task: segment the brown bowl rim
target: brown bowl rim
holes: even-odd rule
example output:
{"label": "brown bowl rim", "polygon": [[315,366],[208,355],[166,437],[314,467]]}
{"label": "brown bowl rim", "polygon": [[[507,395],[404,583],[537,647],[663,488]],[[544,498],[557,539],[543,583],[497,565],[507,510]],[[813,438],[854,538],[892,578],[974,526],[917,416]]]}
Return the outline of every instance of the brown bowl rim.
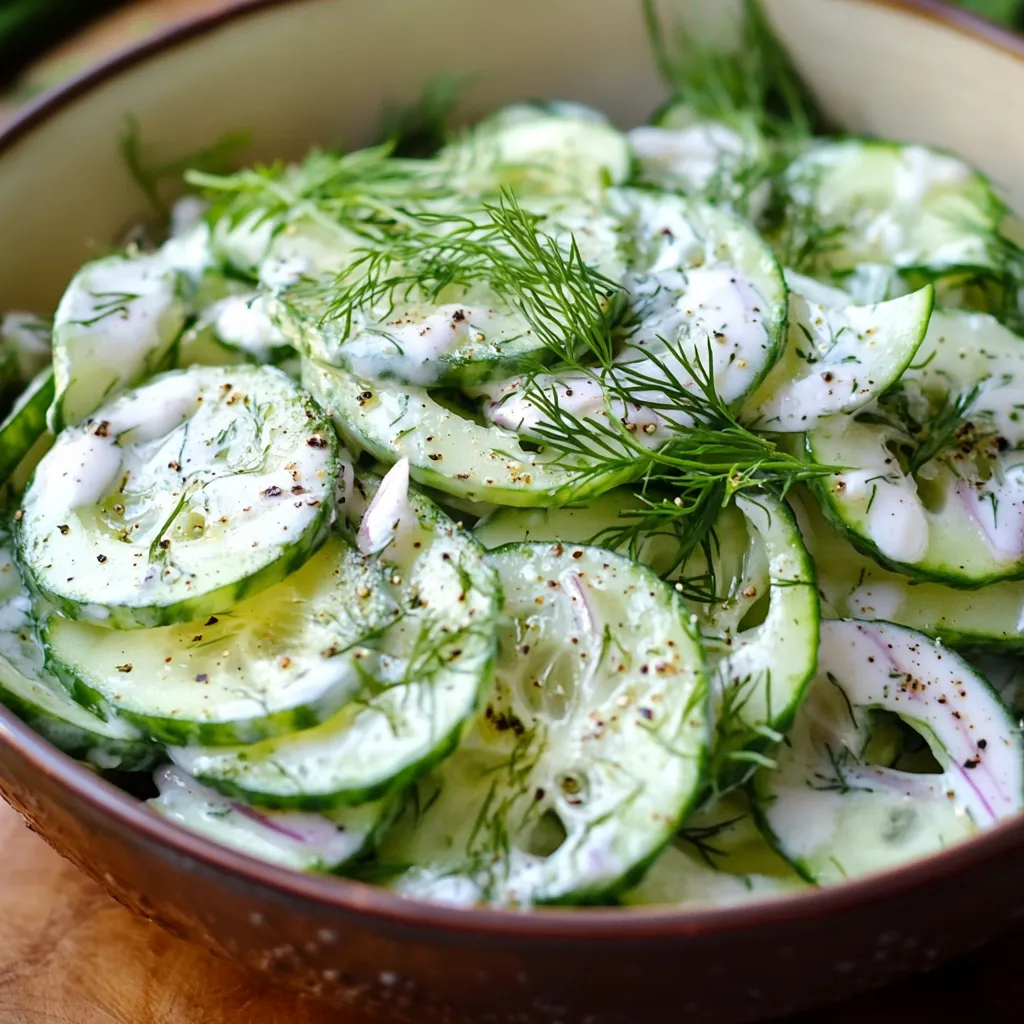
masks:
{"label": "brown bowl rim", "polygon": [[[990,859],[1014,849],[1024,850],[1024,814],[968,841],[886,872],[834,885],[730,906],[690,910],[670,907],[542,908],[528,913],[481,908],[458,908],[406,898],[368,884],[335,876],[305,874],[264,863],[195,835],[150,811],[145,805],[58,750],[0,705],[0,740],[38,771],[54,779],[91,807],[175,854],[230,875],[243,882],[333,909],[409,928],[431,928],[439,935],[609,942],[698,939],[764,925],[781,926],[900,896],[981,866]],[[205,34],[227,27],[236,20],[299,1],[295,0],[231,0],[215,8],[180,20],[119,51],[27,103],[0,132],[0,158],[39,125],[117,76]],[[944,0],[852,0],[857,2],[896,9],[944,26],[1024,61],[1024,37]]]}

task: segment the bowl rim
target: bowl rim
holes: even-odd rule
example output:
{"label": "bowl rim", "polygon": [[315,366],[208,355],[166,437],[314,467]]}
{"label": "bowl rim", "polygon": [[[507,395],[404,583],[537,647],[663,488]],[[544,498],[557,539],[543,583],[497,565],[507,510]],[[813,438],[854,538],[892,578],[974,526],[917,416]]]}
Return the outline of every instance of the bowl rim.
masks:
{"label": "bowl rim", "polygon": [[[529,912],[448,906],[400,896],[385,889],[338,876],[306,874],[259,861],[190,832],[155,813],[143,803],[57,749],[0,704],[0,741],[22,760],[98,812],[172,854],[198,862],[208,869],[232,876],[236,881],[314,904],[320,908],[403,928],[431,928],[436,934],[501,940],[521,938],[623,943],[670,939],[699,941],[718,934],[752,930],[770,924],[773,929],[905,895],[976,868],[1014,849],[1024,851],[1024,814],[950,848],[890,870],[837,884],[725,906],[689,909],[670,906],[585,908],[536,908]],[[116,52],[23,105],[0,131],[0,159],[36,128],[124,72],[207,34],[229,27],[234,21],[297,3],[301,0],[230,0],[212,9],[183,18]],[[855,3],[891,8],[946,27],[1024,62],[1024,37],[945,0],[851,0]]]}

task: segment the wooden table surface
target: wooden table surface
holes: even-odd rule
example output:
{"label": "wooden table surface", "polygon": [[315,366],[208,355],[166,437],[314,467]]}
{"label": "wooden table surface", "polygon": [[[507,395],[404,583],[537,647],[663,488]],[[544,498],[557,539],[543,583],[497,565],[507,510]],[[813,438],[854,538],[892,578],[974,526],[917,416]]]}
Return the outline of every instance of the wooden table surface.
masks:
{"label": "wooden table surface", "polygon": [[[0,803],[0,1024],[370,1024],[272,986],[260,978],[195,949],[163,933],[157,926],[134,918],[24,827],[20,817]],[[970,1020],[1015,1021],[1024,1016],[1024,930],[934,974],[836,1008],[792,1019],[786,1024],[863,1024],[907,1024],[918,1021]],[[0,104],[0,119],[22,98],[45,88],[133,37],[218,0],[142,0],[69,43],[28,73],[14,97]]]}

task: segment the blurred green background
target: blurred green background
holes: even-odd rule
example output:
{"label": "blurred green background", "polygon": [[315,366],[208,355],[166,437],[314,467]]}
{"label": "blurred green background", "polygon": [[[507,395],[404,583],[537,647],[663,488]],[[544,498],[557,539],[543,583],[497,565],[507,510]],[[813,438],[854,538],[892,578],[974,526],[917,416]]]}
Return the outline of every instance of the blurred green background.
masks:
{"label": "blurred green background", "polygon": [[[23,72],[44,53],[90,25],[115,8],[124,8],[120,15],[121,37],[129,38],[204,4],[203,0],[68,0],[0,0],[0,89],[6,89],[17,83],[18,99],[50,84],[63,73],[77,70],[76,63],[59,61],[42,76],[30,76],[29,81],[22,81]],[[996,20],[1024,29],[1024,0],[957,0],[962,6]],[[91,52],[87,49],[78,56],[78,61],[88,63]],[[206,5],[212,6],[215,0],[205,0]]]}

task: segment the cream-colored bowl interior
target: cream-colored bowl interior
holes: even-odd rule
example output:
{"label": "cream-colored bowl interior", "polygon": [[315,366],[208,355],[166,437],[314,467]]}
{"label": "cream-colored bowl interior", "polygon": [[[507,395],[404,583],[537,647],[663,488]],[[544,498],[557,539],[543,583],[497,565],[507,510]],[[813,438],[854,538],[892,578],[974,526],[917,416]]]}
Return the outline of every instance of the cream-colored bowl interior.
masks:
{"label": "cream-colored bowl interior", "polygon": [[[137,117],[146,147],[156,160],[196,150],[231,129],[251,129],[254,157],[299,157],[312,143],[367,143],[384,104],[411,98],[432,75],[445,70],[474,75],[470,99],[475,110],[523,97],[562,96],[596,104],[624,125],[641,122],[666,95],[650,57],[639,0],[283,0],[261,5],[109,77],[103,84],[86,89],[0,154],[0,308],[51,309],[76,265],[115,238],[146,206],[126,172],[118,147],[128,117]],[[959,150],[990,173],[1018,206],[1024,207],[1024,135],[1017,130],[1013,98],[1024,94],[1024,60],[923,15],[909,0],[767,0],[766,7],[811,85],[834,117],[851,130],[939,144]],[[668,16],[700,17],[706,31],[728,38],[740,0],[659,0]]]}

